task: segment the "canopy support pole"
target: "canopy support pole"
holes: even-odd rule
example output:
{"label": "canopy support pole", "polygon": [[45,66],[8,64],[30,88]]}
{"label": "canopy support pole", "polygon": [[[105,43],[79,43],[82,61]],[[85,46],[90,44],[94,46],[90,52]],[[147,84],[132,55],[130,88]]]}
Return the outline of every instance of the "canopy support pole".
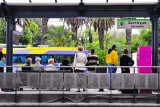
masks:
{"label": "canopy support pole", "polygon": [[[154,17],[151,19],[152,23],[152,66],[158,66],[158,48],[159,44],[158,39],[158,22],[159,18],[158,17]],[[158,69],[156,68],[154,68],[152,72],[155,73],[157,73]]]}
{"label": "canopy support pole", "polygon": [[[6,25],[7,29],[6,34],[6,44],[7,42],[6,46],[7,50],[5,51],[7,52],[6,55],[6,64],[7,66],[11,66],[14,64],[12,64],[13,60],[13,21],[12,17],[8,16],[10,17],[6,17]],[[6,72],[12,72],[13,67],[12,69],[12,67],[10,68],[6,68]]]}

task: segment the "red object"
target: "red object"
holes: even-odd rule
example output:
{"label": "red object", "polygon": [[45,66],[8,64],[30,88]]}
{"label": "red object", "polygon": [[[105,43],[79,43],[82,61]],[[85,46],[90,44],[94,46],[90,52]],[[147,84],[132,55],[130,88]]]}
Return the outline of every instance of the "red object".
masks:
{"label": "red object", "polygon": [[[151,63],[151,46],[140,46],[138,50],[138,66],[152,66]],[[138,68],[138,73],[152,73],[152,69],[150,68]],[[152,90],[148,89],[140,89],[140,94],[152,94]]]}
{"label": "red object", "polygon": [[[138,66],[152,66],[151,63],[151,46],[140,46],[138,50]],[[138,68],[138,73],[152,73],[152,69],[150,68]]]}

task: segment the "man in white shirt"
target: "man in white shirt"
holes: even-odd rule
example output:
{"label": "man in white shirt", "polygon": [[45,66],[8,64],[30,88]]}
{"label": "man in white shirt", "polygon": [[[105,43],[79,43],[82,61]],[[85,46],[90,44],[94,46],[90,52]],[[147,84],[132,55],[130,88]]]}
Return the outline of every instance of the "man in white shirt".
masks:
{"label": "man in white shirt", "polygon": [[41,60],[40,56],[39,58],[38,56],[35,60],[36,62],[33,66],[33,70],[36,71],[43,71],[44,69],[42,64],[40,64]]}
{"label": "man in white shirt", "polygon": [[[48,60],[48,65],[46,66],[46,71],[57,71],[57,68],[54,66],[54,59],[53,58],[51,58]],[[47,67],[48,66],[48,67]]]}

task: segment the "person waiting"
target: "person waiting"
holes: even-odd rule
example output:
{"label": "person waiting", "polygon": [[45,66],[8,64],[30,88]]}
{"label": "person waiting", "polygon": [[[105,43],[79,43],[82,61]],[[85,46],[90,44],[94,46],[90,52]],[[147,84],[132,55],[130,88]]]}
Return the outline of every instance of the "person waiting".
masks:
{"label": "person waiting", "polygon": [[[133,66],[134,65],[134,61],[127,55],[128,53],[128,49],[124,49],[124,53],[123,51],[124,55],[120,57],[120,66]],[[122,89],[121,92],[125,94],[129,94],[130,92],[130,94],[134,93],[134,90],[130,89]],[[130,68],[121,68],[121,73],[130,73]],[[136,88],[135,93],[138,93],[138,91]]]}
{"label": "person waiting", "polygon": [[35,60],[36,62],[33,66],[33,70],[36,71],[43,71],[44,69],[42,64],[40,64],[41,60],[40,56],[39,58],[38,56]]}
{"label": "person waiting", "polygon": [[54,59],[52,58],[51,57],[48,61],[48,65],[46,65],[46,71],[57,71],[57,69],[54,65]]}
{"label": "person waiting", "polygon": [[[124,49],[124,53],[123,51],[124,55],[120,57],[120,66],[133,66],[134,65],[134,61],[127,55],[128,53],[128,49]],[[121,68],[121,73],[130,73],[130,69],[128,68]]]}
{"label": "person waiting", "polygon": [[[98,66],[99,64],[98,56],[95,54],[95,49],[91,49],[91,54],[87,56],[87,66]],[[94,68],[88,68],[88,71],[86,72],[91,73],[96,73],[96,69]]]}
{"label": "person waiting", "polygon": [[[118,54],[116,48],[116,44],[113,44],[111,49],[109,49],[107,54],[106,55],[106,62],[108,65],[109,66],[117,66],[118,64]],[[112,72],[110,73],[116,73],[117,69],[118,68],[113,68],[109,67],[108,69],[108,73]]]}
{"label": "person waiting", "polygon": [[[24,62],[26,63],[22,65],[22,71],[32,70],[32,68],[28,66],[31,66],[32,62],[32,59],[31,58],[27,58],[26,62]],[[26,68],[26,66],[27,66],[27,67]]]}
{"label": "person waiting", "polygon": [[18,61],[20,63],[22,63],[22,59],[20,57]]}
{"label": "person waiting", "polygon": [[[80,46],[78,48],[78,52],[79,53],[75,54],[73,66],[75,67],[75,73],[85,73],[83,72],[87,69],[85,68],[81,68],[81,67],[85,67],[85,65],[87,62],[87,58],[85,54],[83,52],[82,54],[83,48],[84,47]],[[78,88],[77,92],[80,92],[80,88]],[[80,67],[79,67],[77,66],[82,66]],[[82,90],[85,91],[85,89]]]}
{"label": "person waiting", "polygon": [[[3,53],[2,52],[3,48],[4,47],[0,46],[0,61],[3,61],[1,63],[2,65],[1,66],[3,65],[4,66],[4,63],[6,63],[6,61],[4,57],[3,58]],[[4,72],[4,67],[1,67],[0,68],[0,72]]]}
{"label": "person waiting", "polygon": [[[71,66],[69,64],[69,60],[66,58],[65,57],[62,61],[62,64],[59,66]],[[69,72],[67,73],[72,73],[73,72],[72,68],[66,67],[64,68],[60,68],[60,70],[63,70]]]}

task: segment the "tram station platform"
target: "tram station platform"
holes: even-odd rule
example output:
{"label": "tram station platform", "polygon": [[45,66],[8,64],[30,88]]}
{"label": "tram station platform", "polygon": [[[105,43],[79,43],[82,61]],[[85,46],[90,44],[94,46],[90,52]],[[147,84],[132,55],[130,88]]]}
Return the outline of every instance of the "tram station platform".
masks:
{"label": "tram station platform", "polygon": [[98,89],[87,89],[87,91],[76,92],[77,89],[72,89],[69,91],[52,91],[40,90],[32,89],[34,90],[15,91],[9,92],[5,92],[1,91],[0,94],[0,106],[3,107],[49,107],[74,107],[105,107],[109,106],[114,107],[120,106],[119,107],[144,107],[160,107],[160,104],[157,104],[158,97],[158,93],[156,92],[152,92],[152,94],[121,94],[121,91],[117,90],[112,90],[104,89],[104,91],[103,92],[99,92]]}
{"label": "tram station platform", "polygon": [[[114,74],[102,73],[89,74],[79,73],[63,73],[41,72],[18,72],[14,73],[0,73],[0,88],[7,89],[13,89],[15,90],[10,92],[0,91],[0,106],[4,107],[4,105],[11,107],[17,106],[22,107],[20,106],[33,107],[40,106],[47,107],[51,106],[56,107],[61,107],[66,106],[73,107],[77,106],[79,107],[88,106],[86,107],[94,106],[98,107],[109,106],[114,106],[124,105],[129,107],[134,106],[138,107],[139,106],[160,106],[160,95],[158,90],[160,81],[159,78],[159,74],[149,74],[123,73],[124,74],[118,73]],[[137,93],[135,92],[131,94],[124,94],[119,90],[130,90],[150,90],[150,93],[141,94],[141,92]],[[104,92],[99,92],[99,88],[104,88]],[[81,92],[76,92],[79,87],[81,87]],[[86,88],[87,91],[82,91],[82,88]],[[23,88],[23,91],[20,91],[20,88]],[[70,91],[66,91],[66,89],[71,89]]]}

